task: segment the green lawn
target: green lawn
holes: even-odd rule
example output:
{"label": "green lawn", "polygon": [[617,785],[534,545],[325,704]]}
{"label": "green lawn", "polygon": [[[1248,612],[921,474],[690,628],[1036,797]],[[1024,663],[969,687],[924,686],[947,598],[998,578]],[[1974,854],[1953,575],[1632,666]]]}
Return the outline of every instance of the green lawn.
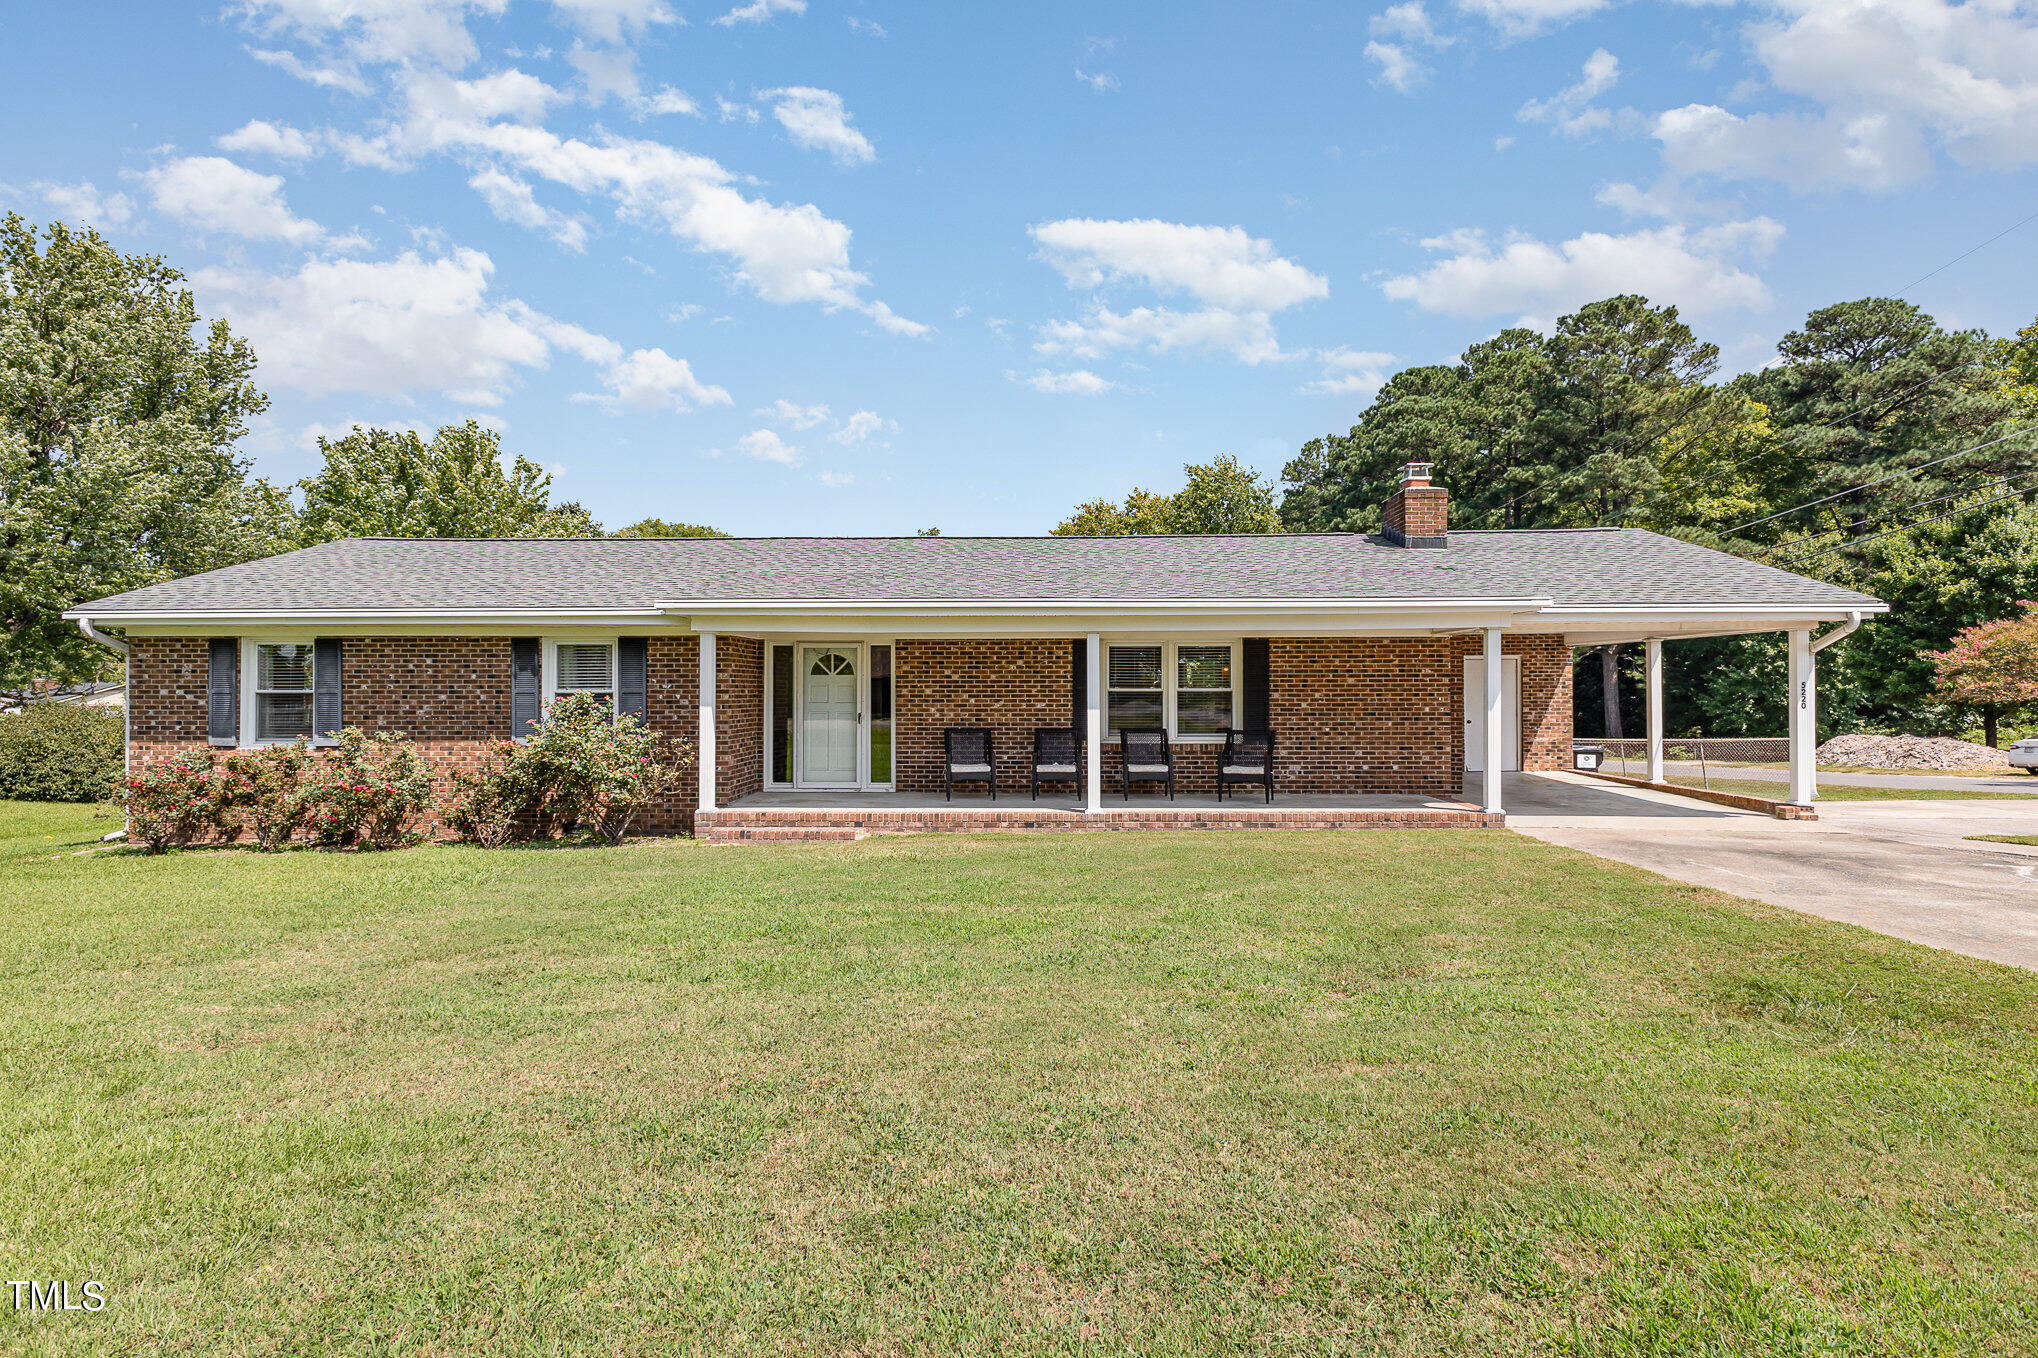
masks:
{"label": "green lawn", "polygon": [[2038,836],[2030,835],[1972,835],[1964,838],[1976,841],[2038,846]]}
{"label": "green lawn", "polygon": [[[1870,787],[1821,782],[1818,787],[1819,801],[1947,800],[2029,800],[2038,797],[2038,786],[2030,794],[1947,789],[1874,786]],[[1788,784],[1775,780],[1735,779],[1712,777],[1708,782],[1696,776],[1672,775],[1666,781],[1676,786],[1708,787],[1712,790],[1780,800],[1788,796]]]}
{"label": "green lawn", "polygon": [[6,931],[0,935],[0,1257],[9,1278],[104,1278],[112,1305],[96,1316],[0,1311],[0,1350],[137,1354],[1171,1353],[2008,1354],[2038,1350],[2038,977],[1744,902],[1500,832],[924,837],[710,850],[687,842],[495,853],[443,846],[389,855],[67,854],[103,831],[85,811],[0,805]]}

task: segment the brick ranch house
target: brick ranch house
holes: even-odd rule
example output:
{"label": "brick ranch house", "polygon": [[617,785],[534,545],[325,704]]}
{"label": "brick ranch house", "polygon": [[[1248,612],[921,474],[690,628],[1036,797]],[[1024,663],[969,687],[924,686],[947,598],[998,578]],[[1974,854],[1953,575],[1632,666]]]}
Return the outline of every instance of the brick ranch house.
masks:
{"label": "brick ranch house", "polygon": [[[764,838],[770,830],[1234,824],[1500,823],[1504,773],[1571,766],[1573,647],[1646,642],[1659,754],[1661,646],[1666,639],[1782,630],[1791,637],[1793,800],[1810,801],[1815,628],[1886,610],[1870,597],[1637,529],[1450,532],[1446,492],[1413,463],[1385,507],[1380,534],[1148,537],[477,540],[348,539],[83,603],[65,615],[129,654],[129,762],[138,765],[188,749],[251,746],[350,726],[408,733],[446,779],[572,689],[594,689],[699,752],[688,788],[647,817],[646,829]],[[1274,730],[1276,798],[1215,803],[1211,795],[1224,729]],[[1180,798],[1171,804],[1144,785],[1124,799],[1115,732],[1120,725],[1166,727],[1175,746]],[[943,802],[943,729],[990,727],[999,801],[976,788]],[[1028,799],[1034,730],[1072,726],[1084,740],[1081,779]]]}

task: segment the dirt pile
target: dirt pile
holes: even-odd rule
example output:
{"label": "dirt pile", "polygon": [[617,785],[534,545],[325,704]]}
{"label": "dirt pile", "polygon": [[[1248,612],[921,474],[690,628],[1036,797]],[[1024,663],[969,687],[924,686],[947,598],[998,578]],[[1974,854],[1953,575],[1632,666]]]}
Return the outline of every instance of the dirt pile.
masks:
{"label": "dirt pile", "polygon": [[1948,738],[1855,734],[1835,737],[1817,748],[1817,763],[1904,770],[1944,770],[1951,769],[2008,770],[2011,766],[2002,752],[1979,744]]}

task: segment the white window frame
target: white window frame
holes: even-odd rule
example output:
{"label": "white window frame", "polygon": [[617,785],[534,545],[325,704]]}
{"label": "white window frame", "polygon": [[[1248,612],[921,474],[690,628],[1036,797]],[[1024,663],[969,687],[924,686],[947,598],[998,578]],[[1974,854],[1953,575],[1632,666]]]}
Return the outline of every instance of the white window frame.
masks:
{"label": "white window frame", "polygon": [[238,684],[238,703],[240,715],[238,748],[255,748],[296,743],[297,737],[258,738],[259,692],[259,648],[263,646],[286,645],[303,645],[311,650],[312,687],[307,691],[313,702],[313,733],[306,739],[309,745],[326,744],[316,730],[317,672],[316,635],[309,633],[264,633],[240,638]]}
{"label": "white window frame", "polygon": [[[1224,737],[1221,733],[1181,733],[1178,720],[1179,678],[1178,652],[1184,646],[1194,649],[1226,647],[1230,654],[1232,724],[1235,730],[1242,710],[1242,643],[1237,637],[1198,637],[1106,636],[1099,640],[1104,652],[1100,669],[1100,681],[1104,688],[1102,698],[1104,737],[1107,741],[1116,740],[1110,721],[1110,651],[1116,648],[1160,647],[1162,655],[1163,722],[1172,744],[1222,744]],[[1222,690],[1189,690],[1193,692],[1217,692]]]}
{"label": "white window frame", "polygon": [[562,692],[558,685],[558,648],[562,645],[606,645],[609,655],[611,710],[612,722],[618,713],[621,699],[620,688],[619,639],[615,636],[548,636],[543,639],[541,673],[541,720],[549,719],[551,708]]}

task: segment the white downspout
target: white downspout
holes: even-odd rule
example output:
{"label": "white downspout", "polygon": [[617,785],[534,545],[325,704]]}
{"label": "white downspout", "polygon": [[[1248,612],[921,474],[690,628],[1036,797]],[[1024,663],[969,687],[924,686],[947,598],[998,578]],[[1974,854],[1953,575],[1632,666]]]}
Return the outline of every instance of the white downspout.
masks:
{"label": "white downspout", "polygon": [[[99,632],[89,618],[81,617],[77,619],[83,634],[89,639],[122,655],[124,668],[122,701],[123,729],[123,775],[131,774],[131,721],[134,693],[130,646],[126,642]],[[103,838],[110,839],[126,836],[125,822],[119,835],[108,835]]]}
{"label": "white downspout", "polygon": [[1848,621],[1835,629],[1811,641],[1811,651],[1815,654],[1850,635],[1864,623],[1864,614],[1857,610],[1850,612]]}

